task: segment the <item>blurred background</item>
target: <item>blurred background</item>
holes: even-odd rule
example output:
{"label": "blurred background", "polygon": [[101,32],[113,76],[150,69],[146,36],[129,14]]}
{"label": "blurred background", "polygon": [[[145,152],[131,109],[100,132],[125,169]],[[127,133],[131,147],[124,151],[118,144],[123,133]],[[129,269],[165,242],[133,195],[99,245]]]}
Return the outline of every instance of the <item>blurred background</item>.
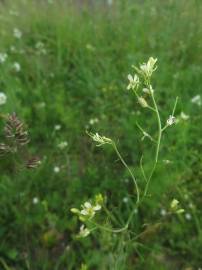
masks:
{"label": "blurred background", "polygon": [[[25,270],[107,269],[126,270],[138,269],[161,270],[202,270],[202,219],[201,215],[202,169],[202,131],[201,127],[202,113],[201,99],[202,91],[202,1],[198,0],[93,0],[89,1],[41,0],[5,0],[0,2],[0,88],[1,96],[0,115],[14,112],[27,125],[31,141],[28,147],[31,154],[41,157],[41,166],[35,170],[18,169],[13,164],[13,160],[0,156],[1,171],[0,180],[0,270]],[[132,94],[126,90],[128,82],[127,75],[133,71],[131,66],[147,61],[150,56],[158,58],[158,67],[152,82],[164,123],[172,111],[176,96],[180,97],[176,111],[177,123],[165,132],[160,153],[160,161],[149,190],[150,196],[137,212],[131,224],[131,230],[139,234],[147,228],[146,232],[140,241],[134,241],[125,235],[115,235],[107,233],[98,233],[80,240],[74,238],[79,228],[78,220],[71,214],[70,208],[76,207],[96,194],[101,193],[106,196],[109,209],[123,221],[127,219],[133,204],[131,181],[127,172],[118,161],[112,148],[98,149],[87,135],[86,130],[99,133],[115,140],[122,154],[129,165],[136,172],[140,188],[142,184],[138,167],[140,158],[143,152],[145,170],[149,171],[153,163],[153,153],[150,141],[141,139],[142,135],[136,125],[137,121],[155,136],[157,128],[155,118],[147,111],[141,108]],[[174,198],[178,199],[185,211],[182,215],[169,217],[160,229],[156,224],[166,215],[170,202]],[[3,140],[3,128],[6,122],[1,118],[1,143]]]}

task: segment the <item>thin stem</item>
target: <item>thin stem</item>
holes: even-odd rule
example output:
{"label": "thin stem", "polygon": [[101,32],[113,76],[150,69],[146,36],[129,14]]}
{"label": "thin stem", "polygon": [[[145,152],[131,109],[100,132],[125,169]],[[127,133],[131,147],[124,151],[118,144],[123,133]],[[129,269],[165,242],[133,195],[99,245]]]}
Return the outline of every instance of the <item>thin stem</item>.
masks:
{"label": "thin stem", "polygon": [[144,196],[146,196],[147,192],[149,187],[150,181],[153,175],[156,168],[157,163],[158,161],[160,146],[162,134],[162,128],[160,116],[157,104],[156,103],[155,98],[153,93],[152,91],[151,95],[153,103],[155,108],[157,120],[158,126],[158,134],[156,150],[155,156],[155,160],[154,165],[148,180],[144,191]]}
{"label": "thin stem", "polygon": [[140,199],[139,190],[137,182],[135,178],[135,177],[125,161],[124,160],[117,148],[115,143],[113,141],[113,145],[112,143],[114,149],[122,163],[126,168],[131,176],[133,180],[135,187],[137,195],[136,205],[137,204],[138,204]]}

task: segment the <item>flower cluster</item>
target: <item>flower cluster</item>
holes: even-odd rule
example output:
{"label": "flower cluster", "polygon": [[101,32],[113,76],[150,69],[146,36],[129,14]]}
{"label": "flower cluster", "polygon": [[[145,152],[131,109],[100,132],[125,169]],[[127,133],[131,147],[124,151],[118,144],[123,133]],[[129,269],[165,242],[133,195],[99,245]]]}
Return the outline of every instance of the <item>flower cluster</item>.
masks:
{"label": "flower cluster", "polygon": [[157,60],[152,57],[150,57],[147,63],[145,63],[141,64],[139,68],[135,67],[135,69],[146,81],[149,80],[153,73],[157,68],[156,64]]}
{"label": "flower cluster", "polygon": [[[95,216],[97,212],[101,210],[104,200],[103,196],[101,194],[97,194],[99,195],[96,195],[94,200],[93,202],[89,201],[87,201],[83,204],[81,205],[81,209],[73,208],[71,210],[72,213],[77,215],[79,219],[80,220],[85,223],[89,223]],[[85,237],[89,235],[92,229],[91,230],[86,227],[84,223],[80,226],[80,230],[77,236],[78,237]]]}
{"label": "flower cluster", "polygon": [[94,133],[88,133],[88,134],[93,140],[94,141],[98,143],[97,146],[101,146],[105,144],[113,144],[113,141],[111,139],[104,136],[100,136],[98,133],[92,134]]}
{"label": "flower cluster", "polygon": [[80,210],[76,208],[72,208],[71,211],[72,213],[77,214],[78,214],[80,220],[83,221],[89,220],[93,218],[95,215],[97,211],[101,210],[101,205],[99,204],[91,204],[91,202],[87,201],[82,205],[81,206],[81,210]]}

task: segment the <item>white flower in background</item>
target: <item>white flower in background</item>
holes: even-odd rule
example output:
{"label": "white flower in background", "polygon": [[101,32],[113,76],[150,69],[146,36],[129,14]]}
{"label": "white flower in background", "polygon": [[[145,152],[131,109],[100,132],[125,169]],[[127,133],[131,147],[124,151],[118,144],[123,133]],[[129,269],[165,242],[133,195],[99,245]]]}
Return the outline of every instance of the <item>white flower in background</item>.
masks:
{"label": "white flower in background", "polygon": [[19,13],[17,11],[13,10],[9,10],[9,14],[13,16],[19,16]]}
{"label": "white flower in background", "polygon": [[57,166],[55,166],[54,169],[54,173],[59,173],[60,172],[60,168]]}
{"label": "white flower in background", "polygon": [[86,237],[90,234],[90,232],[88,228],[85,228],[84,224],[82,224],[80,228],[80,230],[78,236],[79,237],[85,238]]}
{"label": "white flower in background", "polygon": [[0,53],[0,63],[4,63],[6,60],[8,56],[6,53]]}
{"label": "white flower in background", "polygon": [[94,133],[88,133],[88,134],[95,142],[100,143],[96,146],[101,146],[105,144],[112,144],[113,142],[111,139],[104,136],[100,136],[98,133],[92,134]]}
{"label": "white flower in background", "polygon": [[167,120],[167,125],[170,126],[174,124],[175,122],[176,124],[176,118],[173,116],[171,114]]}
{"label": "white flower in background", "polygon": [[183,112],[181,112],[180,117],[181,119],[186,121],[187,120],[191,117]]}
{"label": "white flower in background", "polygon": [[113,0],[107,0],[107,3],[110,7],[113,3]]}
{"label": "white flower in background", "polygon": [[13,30],[13,34],[15,38],[20,39],[21,39],[22,35],[22,33],[18,28],[14,28]]}
{"label": "white flower in background", "polygon": [[201,96],[199,95],[195,95],[197,96],[194,96],[191,100],[192,103],[197,105],[200,106],[202,105],[202,103]]}
{"label": "white flower in background", "polygon": [[167,213],[165,209],[161,209],[160,213],[161,215],[162,216],[166,216]]}
{"label": "white flower in background", "polygon": [[187,220],[191,220],[192,218],[191,214],[187,213],[186,212],[185,217]]}
{"label": "white flower in background", "polygon": [[18,62],[14,62],[13,67],[13,68],[16,72],[20,72],[21,68],[20,64]]}
{"label": "white flower in background", "polygon": [[141,64],[139,69],[137,68],[135,68],[138,72],[139,73],[145,77],[148,78],[150,78],[152,74],[157,68],[157,66],[155,66],[157,61],[157,57],[155,60],[153,57],[150,57],[147,63],[145,63]]}
{"label": "white flower in background", "polygon": [[133,76],[130,74],[128,76],[129,83],[127,87],[127,90],[131,90],[130,89],[134,90],[138,88],[139,84],[140,83],[139,78],[136,74]]}
{"label": "white flower in background", "polygon": [[37,104],[37,107],[41,109],[41,108],[45,108],[46,107],[46,103],[45,102],[41,102]]}
{"label": "white flower in background", "polygon": [[128,197],[124,197],[123,200],[124,203],[128,203],[129,199]]}
{"label": "white flower in background", "polygon": [[86,49],[93,52],[94,50],[95,52],[95,47],[91,44],[86,44]]}
{"label": "white flower in background", "polygon": [[95,125],[93,124],[98,123],[99,120],[97,119],[99,118],[93,118],[89,120],[89,124],[91,125]]}
{"label": "white flower in background", "polygon": [[0,105],[4,105],[7,101],[7,96],[2,92],[0,92]]}
{"label": "white flower in background", "polygon": [[39,41],[38,41],[35,46],[35,47],[37,50],[38,54],[46,54],[47,52],[45,48],[45,46],[43,42]]}
{"label": "white flower in background", "polygon": [[11,47],[10,45],[10,51],[14,53],[15,51],[16,53],[16,48],[13,44]]}
{"label": "white flower in background", "polygon": [[59,125],[55,125],[54,128],[56,131],[60,130],[61,129],[61,125],[57,124]]}
{"label": "white flower in background", "polygon": [[39,202],[39,198],[38,197],[34,197],[32,201],[33,204],[38,204]]}
{"label": "white flower in background", "polygon": [[62,142],[58,144],[58,148],[62,150],[66,148],[68,146],[68,142],[67,141],[63,141],[65,142]]}

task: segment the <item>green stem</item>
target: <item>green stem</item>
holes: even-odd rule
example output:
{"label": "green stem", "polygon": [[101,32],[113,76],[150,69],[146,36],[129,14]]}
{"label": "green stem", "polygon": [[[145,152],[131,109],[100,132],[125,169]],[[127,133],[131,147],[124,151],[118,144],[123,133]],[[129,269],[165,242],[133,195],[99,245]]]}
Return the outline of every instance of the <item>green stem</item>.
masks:
{"label": "green stem", "polygon": [[156,150],[155,156],[155,160],[154,165],[148,180],[144,191],[144,196],[146,196],[147,192],[149,187],[150,181],[153,175],[156,168],[157,163],[158,161],[160,146],[162,134],[162,128],[160,116],[159,112],[158,107],[155,100],[154,95],[152,92],[151,95],[153,103],[156,113],[157,120],[158,126],[158,134]]}
{"label": "green stem", "polygon": [[135,187],[137,195],[136,205],[137,204],[138,204],[140,199],[139,190],[137,182],[135,178],[135,177],[125,161],[124,160],[117,148],[115,143],[113,141],[113,144],[112,144],[115,151],[122,163],[126,168],[131,176],[133,180]]}

